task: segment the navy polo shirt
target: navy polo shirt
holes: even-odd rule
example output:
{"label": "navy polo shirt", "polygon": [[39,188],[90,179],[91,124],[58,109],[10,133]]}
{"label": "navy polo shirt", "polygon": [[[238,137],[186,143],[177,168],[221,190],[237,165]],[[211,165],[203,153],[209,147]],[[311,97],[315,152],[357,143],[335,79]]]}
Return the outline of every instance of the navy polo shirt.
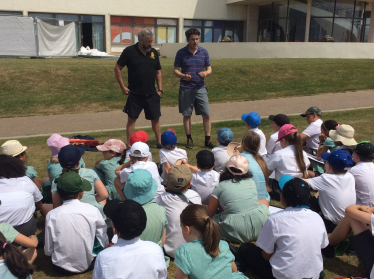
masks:
{"label": "navy polo shirt", "polygon": [[161,70],[158,52],[152,47],[150,52],[147,52],[145,56],[140,50],[137,42],[136,44],[128,47],[124,49],[120,57],[117,62],[117,64],[123,67],[127,66],[128,70],[128,88],[134,93],[144,95],[157,94],[155,84],[156,70]]}
{"label": "navy polo shirt", "polygon": [[205,67],[211,66],[209,56],[207,50],[199,46],[197,51],[194,55],[189,51],[188,45],[178,51],[175,58],[174,67],[180,67],[183,74],[190,73],[191,75],[191,80],[187,81],[182,79],[180,81],[180,87],[198,89],[205,87],[204,80],[197,75],[196,72],[200,72],[205,70]]}

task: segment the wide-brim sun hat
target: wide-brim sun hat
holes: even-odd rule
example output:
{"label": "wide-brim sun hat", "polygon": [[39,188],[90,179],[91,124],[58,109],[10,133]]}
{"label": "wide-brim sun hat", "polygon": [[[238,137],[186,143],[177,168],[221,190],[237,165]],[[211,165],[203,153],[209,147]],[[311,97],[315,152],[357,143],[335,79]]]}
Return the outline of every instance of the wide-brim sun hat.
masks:
{"label": "wide-brim sun hat", "polygon": [[69,140],[70,139],[66,137],[62,137],[61,135],[55,133],[50,136],[47,141],[47,144],[51,151],[52,152],[51,157],[57,157],[59,152],[61,149],[63,147],[70,144]]}
{"label": "wide-brim sun hat", "polygon": [[354,146],[358,144],[354,138],[354,128],[349,125],[343,124],[342,124],[335,130],[330,130],[329,133],[329,137],[335,142],[342,142],[343,145],[350,146]]}
{"label": "wide-brim sun hat", "polygon": [[126,198],[127,199],[134,200],[140,204],[144,204],[149,202],[154,199],[157,191],[158,185],[156,181],[152,176],[150,172],[144,169],[134,169],[129,175],[123,192]]}
{"label": "wide-brim sun hat", "polygon": [[19,155],[24,152],[27,148],[27,146],[22,146],[22,145],[19,141],[15,140],[8,140],[1,146],[2,154],[8,155],[14,157]]}
{"label": "wide-brim sun hat", "polygon": [[230,142],[227,147],[227,153],[229,156],[233,156],[235,153],[235,149],[237,149],[241,147],[241,143],[235,142]]}

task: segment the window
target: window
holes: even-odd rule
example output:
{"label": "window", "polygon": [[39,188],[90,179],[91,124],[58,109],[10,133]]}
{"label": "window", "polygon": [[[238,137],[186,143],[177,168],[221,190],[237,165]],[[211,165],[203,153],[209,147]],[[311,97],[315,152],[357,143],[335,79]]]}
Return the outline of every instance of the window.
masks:
{"label": "window", "polygon": [[131,17],[127,17],[111,16],[111,42],[114,44],[133,44],[138,42],[138,33],[141,29],[146,28],[150,30],[154,34],[155,44],[159,45],[163,43],[173,43],[177,42],[177,19],[159,19],[151,18]]}
{"label": "window", "polygon": [[[186,19],[188,20],[184,20],[184,32],[191,28],[195,28],[199,30],[201,34],[200,37],[200,41],[205,43],[216,42],[220,42],[225,36],[230,37],[236,42],[243,42],[244,23],[241,21],[224,21],[202,20],[190,20]],[[183,33],[183,42],[188,41]]]}

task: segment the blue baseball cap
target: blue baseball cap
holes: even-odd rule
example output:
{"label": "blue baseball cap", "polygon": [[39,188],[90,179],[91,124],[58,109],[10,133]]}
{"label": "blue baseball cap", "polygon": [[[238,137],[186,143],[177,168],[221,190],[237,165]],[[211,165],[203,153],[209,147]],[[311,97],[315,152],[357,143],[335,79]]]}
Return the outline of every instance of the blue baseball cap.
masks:
{"label": "blue baseball cap", "polygon": [[250,126],[254,128],[259,126],[261,122],[261,118],[259,114],[255,112],[251,112],[247,114],[243,114],[241,118],[244,121]]}
{"label": "blue baseball cap", "polygon": [[76,166],[85,152],[84,149],[74,146],[69,144],[61,148],[58,154],[58,156],[59,162],[62,167],[72,167]]}
{"label": "blue baseball cap", "polygon": [[326,152],[321,155],[321,158],[326,161],[330,164],[336,168],[340,170],[344,170],[346,166],[354,164],[353,163],[353,159],[351,155],[347,152],[343,150],[339,149],[332,152],[333,153],[328,153]]}
{"label": "blue baseball cap", "polygon": [[171,131],[165,131],[161,136],[161,142],[162,146],[171,145],[176,145],[177,143],[177,138],[175,134]]}
{"label": "blue baseball cap", "polygon": [[217,135],[218,139],[221,143],[225,143],[228,139],[230,142],[234,140],[234,135],[231,129],[227,128],[222,128],[218,130],[217,131]]}
{"label": "blue baseball cap", "polygon": [[127,199],[134,200],[140,204],[144,204],[152,200],[155,196],[157,191],[158,185],[156,181],[152,176],[150,172],[144,169],[134,169],[129,175],[123,192],[126,198]]}
{"label": "blue baseball cap", "polygon": [[292,176],[287,174],[288,175],[284,175],[279,179],[278,183],[281,190],[283,190],[285,184],[289,181],[293,179],[293,177]]}

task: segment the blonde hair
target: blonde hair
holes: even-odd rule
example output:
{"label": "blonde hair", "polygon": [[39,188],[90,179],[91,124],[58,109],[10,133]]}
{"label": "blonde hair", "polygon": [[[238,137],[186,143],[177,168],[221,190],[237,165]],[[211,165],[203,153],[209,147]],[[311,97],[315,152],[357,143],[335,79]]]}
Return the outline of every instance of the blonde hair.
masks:
{"label": "blonde hair", "polygon": [[[145,160],[147,156],[145,157],[135,157],[130,155],[134,161],[138,162],[139,161],[143,161]],[[142,153],[138,150],[135,150],[134,153],[135,155],[139,155]]]}
{"label": "blonde hair", "polygon": [[59,161],[58,157],[51,157],[50,161],[48,161],[52,164],[58,164],[59,162]]}

